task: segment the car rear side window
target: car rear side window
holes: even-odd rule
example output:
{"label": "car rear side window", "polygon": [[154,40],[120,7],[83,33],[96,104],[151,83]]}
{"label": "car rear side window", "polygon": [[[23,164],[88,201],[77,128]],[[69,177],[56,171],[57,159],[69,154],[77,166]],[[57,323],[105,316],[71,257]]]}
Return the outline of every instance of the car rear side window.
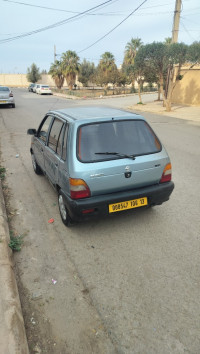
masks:
{"label": "car rear side window", "polygon": [[55,119],[52,125],[49,136],[48,146],[55,152],[57,151],[57,146],[59,139],[62,127],[63,127],[63,121],[60,120],[56,118]]}
{"label": "car rear side window", "polygon": [[61,157],[62,151],[63,139],[64,129],[64,125],[63,123],[61,130],[58,140],[57,145],[56,151],[59,156],[60,157]]}
{"label": "car rear side window", "polygon": [[67,152],[67,142],[68,128],[68,124],[67,124],[65,129],[63,142],[62,155],[62,159],[65,160],[66,160]]}
{"label": "car rear side window", "polygon": [[91,162],[115,159],[117,158],[121,158],[123,154],[138,156],[160,152],[161,148],[161,144],[151,128],[144,120],[122,120],[120,121],[102,122],[91,124],[81,126],[78,131],[77,150],[78,159],[83,162]]}

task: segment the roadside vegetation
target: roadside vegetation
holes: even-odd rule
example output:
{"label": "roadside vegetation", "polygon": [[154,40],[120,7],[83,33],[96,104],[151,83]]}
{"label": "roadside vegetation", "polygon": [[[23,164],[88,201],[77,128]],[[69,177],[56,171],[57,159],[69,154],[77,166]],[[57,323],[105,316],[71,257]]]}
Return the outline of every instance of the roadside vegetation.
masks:
{"label": "roadside vegetation", "polygon": [[[182,79],[181,68],[186,64],[188,67],[188,71],[195,65],[200,63],[200,42],[195,42],[191,45],[187,45],[183,43],[172,43],[172,38],[166,38],[164,42],[155,42],[148,44],[143,44],[141,38],[131,38],[125,48],[123,62],[119,69],[115,62],[115,58],[111,52],[106,52],[101,55],[99,62],[97,66],[93,63],[85,59],[81,63],[79,57],[75,51],[69,50],[62,54],[60,62],[58,60],[51,64],[49,73],[52,77],[59,92],[67,92],[63,88],[65,79],[68,86],[67,94],[84,97],[84,94],[90,97],[94,97],[98,95],[129,93],[137,92],[139,97],[139,104],[142,104],[142,92],[158,90],[158,101],[162,99],[167,111],[171,110],[172,93],[178,81]],[[28,69],[27,77],[30,82],[37,82],[40,77],[39,68],[33,63]],[[84,90],[77,86],[76,79],[83,85]]]}
{"label": "roadside vegetation", "polygon": [[20,251],[23,243],[23,239],[25,236],[25,234],[21,235],[19,235],[15,232],[17,231],[11,231],[13,230],[12,223],[12,219],[16,214],[17,210],[12,209],[10,202],[10,192],[8,186],[6,182],[6,168],[0,165],[0,179],[1,181],[4,198],[6,211],[7,215],[8,224],[10,232],[10,241],[8,245],[13,251]]}
{"label": "roadside vegetation", "polygon": [[5,178],[6,169],[4,167],[0,166],[0,179],[3,181]]}
{"label": "roadside vegetation", "polygon": [[23,243],[23,239],[24,235],[14,235],[13,231],[10,231],[10,238],[9,247],[14,251],[20,251],[21,249],[21,247]]}

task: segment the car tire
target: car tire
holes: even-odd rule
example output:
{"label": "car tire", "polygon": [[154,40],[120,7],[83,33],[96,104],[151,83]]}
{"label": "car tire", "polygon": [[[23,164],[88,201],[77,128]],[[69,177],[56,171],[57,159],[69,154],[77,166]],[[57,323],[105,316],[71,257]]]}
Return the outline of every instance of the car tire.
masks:
{"label": "car tire", "polygon": [[43,174],[42,170],[38,164],[37,164],[34,153],[31,154],[33,168],[35,173],[38,175],[39,175]]}
{"label": "car tire", "polygon": [[62,221],[65,225],[65,226],[70,227],[74,223],[72,219],[71,219],[67,210],[64,203],[63,196],[60,190],[58,193],[58,202],[59,210]]}
{"label": "car tire", "polygon": [[15,108],[15,104],[12,104],[12,108]]}

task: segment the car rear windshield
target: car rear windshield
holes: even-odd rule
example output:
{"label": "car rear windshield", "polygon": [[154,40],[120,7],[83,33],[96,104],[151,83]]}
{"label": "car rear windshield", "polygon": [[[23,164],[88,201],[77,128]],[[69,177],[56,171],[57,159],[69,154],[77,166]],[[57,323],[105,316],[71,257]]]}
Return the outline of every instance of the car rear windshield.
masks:
{"label": "car rear windshield", "polygon": [[125,155],[132,157],[156,153],[161,151],[161,145],[158,139],[148,124],[142,120],[125,120],[119,121],[102,122],[84,125],[79,128],[77,138],[77,156],[80,161],[85,162],[92,162],[110,160],[126,157]]}
{"label": "car rear windshield", "polygon": [[0,87],[0,91],[9,91],[9,88],[7,87]]}

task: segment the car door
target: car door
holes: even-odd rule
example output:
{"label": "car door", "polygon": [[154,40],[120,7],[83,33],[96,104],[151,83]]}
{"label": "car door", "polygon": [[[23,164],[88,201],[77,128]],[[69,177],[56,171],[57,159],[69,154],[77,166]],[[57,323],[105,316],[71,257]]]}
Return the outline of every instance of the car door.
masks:
{"label": "car door", "polygon": [[61,156],[62,144],[64,128],[64,121],[58,117],[54,117],[54,119],[51,127],[49,132],[48,141],[45,148],[44,158],[45,170],[48,177],[54,186],[57,183],[58,179],[59,169]]}
{"label": "car door", "polygon": [[36,86],[36,93],[39,94],[40,92],[40,85],[38,83]]}
{"label": "car door", "polygon": [[36,161],[43,171],[45,172],[44,158],[44,154],[45,148],[47,142],[48,136],[48,132],[50,128],[52,121],[52,117],[51,115],[47,115],[43,120],[40,125],[35,138],[34,137],[34,142],[33,146],[32,146]]}
{"label": "car door", "polygon": [[59,154],[60,158],[59,164],[58,183],[62,190],[67,194],[68,194],[69,190],[69,168],[67,156],[67,153],[69,149],[68,146],[68,136],[69,126],[68,122],[66,122],[64,127],[63,128],[62,137],[61,135],[60,144],[60,150]]}

